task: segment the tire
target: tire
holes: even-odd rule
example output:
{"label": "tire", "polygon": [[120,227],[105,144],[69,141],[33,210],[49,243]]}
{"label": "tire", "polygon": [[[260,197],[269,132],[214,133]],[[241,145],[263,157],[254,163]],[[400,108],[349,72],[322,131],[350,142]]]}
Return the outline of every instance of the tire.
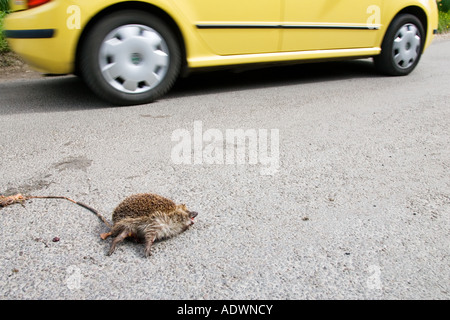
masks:
{"label": "tire", "polygon": [[113,13],[101,19],[89,32],[82,46],[79,61],[80,71],[83,79],[89,88],[101,98],[116,105],[132,105],[148,103],[152,102],[166,93],[173,85],[179,75],[181,63],[181,52],[175,36],[162,20],[151,14],[136,10],[128,10]]}
{"label": "tire", "polygon": [[404,76],[410,74],[415,68],[419,62],[422,54],[425,40],[425,34],[423,25],[417,17],[409,14],[401,14],[394,19],[387,31],[381,47],[381,54],[373,58],[375,66],[379,72],[386,75],[397,76]]}

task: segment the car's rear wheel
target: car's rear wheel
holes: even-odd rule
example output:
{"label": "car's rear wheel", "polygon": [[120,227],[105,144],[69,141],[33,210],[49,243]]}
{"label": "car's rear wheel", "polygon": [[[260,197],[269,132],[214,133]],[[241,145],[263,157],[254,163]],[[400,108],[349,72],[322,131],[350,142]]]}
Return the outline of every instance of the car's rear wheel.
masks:
{"label": "car's rear wheel", "polygon": [[100,97],[112,103],[120,105],[127,105],[149,103],[166,93],[172,86],[179,74],[181,62],[180,48],[172,32],[163,21],[151,14],[145,12],[133,10],[128,10],[111,14],[102,19],[90,30],[82,47],[79,64],[82,76],[87,85]]}
{"label": "car's rear wheel", "polygon": [[382,73],[387,75],[400,76],[407,75],[413,71],[417,65],[422,55],[425,37],[424,27],[418,18],[409,14],[401,14],[394,19],[387,31],[382,44],[382,50],[380,55],[374,57],[374,62],[377,69]]}

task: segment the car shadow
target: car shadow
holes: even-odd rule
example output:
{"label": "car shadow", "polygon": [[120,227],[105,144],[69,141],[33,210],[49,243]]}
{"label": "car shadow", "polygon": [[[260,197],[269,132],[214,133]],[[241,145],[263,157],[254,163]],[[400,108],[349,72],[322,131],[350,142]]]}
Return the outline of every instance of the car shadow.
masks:
{"label": "car shadow", "polygon": [[376,70],[371,59],[360,60],[351,60],[315,63],[295,64],[289,64],[273,66],[248,66],[235,69],[228,69],[204,72],[195,72],[186,77],[179,79],[172,90],[166,95],[166,99],[209,94],[215,94],[223,92],[248,90],[262,88],[326,82],[327,81],[337,81],[350,79],[382,77]]}
{"label": "car shadow", "polygon": [[111,107],[113,105],[108,105],[93,94],[80,78],[73,76],[60,76],[56,77],[43,77],[39,79],[14,81],[10,82],[0,83],[0,115],[10,114],[69,111],[97,108]]}
{"label": "car shadow", "polygon": [[[181,77],[169,93],[159,100],[172,99],[202,95],[217,94],[224,92],[249,90],[257,88],[272,87],[293,85],[350,79],[379,77],[371,61],[366,59],[360,60],[327,62],[277,66],[256,66],[233,69],[219,70],[204,72],[195,72],[185,77]],[[85,85],[81,79],[75,76],[56,77],[0,83],[0,115],[11,114],[84,110],[95,108],[116,108],[118,107],[100,99]]]}

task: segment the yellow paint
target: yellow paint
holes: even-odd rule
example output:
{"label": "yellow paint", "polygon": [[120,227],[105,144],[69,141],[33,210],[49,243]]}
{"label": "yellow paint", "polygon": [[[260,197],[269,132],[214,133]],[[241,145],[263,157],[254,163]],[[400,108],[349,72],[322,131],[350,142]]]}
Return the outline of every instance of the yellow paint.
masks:
{"label": "yellow paint", "polygon": [[331,26],[340,27],[345,27],[366,28],[370,25],[374,29],[288,29],[283,33],[282,46],[282,51],[314,50],[325,49],[358,48],[372,47],[376,44],[381,32],[375,29],[380,27],[381,21],[372,18],[382,11],[383,0],[304,0],[300,1],[296,0],[285,0],[284,17],[286,25],[305,25],[319,27]]}
{"label": "yellow paint", "polygon": [[[193,26],[202,25],[227,25],[231,26],[236,25],[276,25],[280,23],[281,19],[280,5],[283,0],[178,0],[176,3],[184,13]],[[213,52],[219,55],[224,55],[254,53],[273,52],[278,51],[278,44],[281,31],[277,29],[197,29],[196,31],[200,37]]]}
{"label": "yellow paint", "polygon": [[9,2],[9,6],[11,11],[15,11],[24,10],[28,8],[26,0],[10,0]]}
{"label": "yellow paint", "polygon": [[[416,6],[424,10],[428,16],[428,29],[426,47],[430,44],[438,21],[435,0],[259,0],[142,0],[141,2],[157,7],[166,12],[174,21],[180,30],[184,40],[187,64],[189,68],[219,66],[235,64],[366,56],[377,55],[380,51],[381,43],[388,26],[398,12],[408,6]],[[75,64],[75,55],[81,34],[86,25],[100,12],[115,4],[129,1],[125,0],[53,0],[48,3],[35,8],[12,13],[5,20],[5,30],[56,29],[55,37],[48,39],[9,39],[11,47],[18,53],[32,66],[41,72],[61,74],[74,72]],[[24,7],[11,0],[11,7],[13,11],[25,9]],[[316,28],[316,27],[358,27],[359,29]],[[300,28],[308,25],[315,28]]]}

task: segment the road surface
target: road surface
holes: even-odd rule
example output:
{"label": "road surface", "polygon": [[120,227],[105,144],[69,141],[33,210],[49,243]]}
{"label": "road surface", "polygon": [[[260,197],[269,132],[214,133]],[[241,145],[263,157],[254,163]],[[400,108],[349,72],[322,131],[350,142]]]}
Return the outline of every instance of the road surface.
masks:
{"label": "road surface", "polygon": [[[377,74],[369,60],[302,65],[233,72],[224,71],[193,75],[180,81],[166,97],[150,105],[115,107],[98,100],[76,76],[39,79],[8,79],[0,83],[0,194],[64,195],[88,204],[104,213],[108,220],[117,204],[127,196],[138,192],[154,192],[170,198],[200,213],[194,226],[178,237],[156,243],[151,258],[145,258],[143,245],[128,241],[120,245],[112,256],[106,257],[111,239],[101,241],[99,234],[108,230],[92,213],[69,202],[58,200],[37,200],[0,209],[0,299],[450,299],[450,147],[450,58],[450,40],[436,40],[427,51],[417,69],[409,77],[384,77]],[[238,142],[243,132],[248,141],[244,146]]]}

